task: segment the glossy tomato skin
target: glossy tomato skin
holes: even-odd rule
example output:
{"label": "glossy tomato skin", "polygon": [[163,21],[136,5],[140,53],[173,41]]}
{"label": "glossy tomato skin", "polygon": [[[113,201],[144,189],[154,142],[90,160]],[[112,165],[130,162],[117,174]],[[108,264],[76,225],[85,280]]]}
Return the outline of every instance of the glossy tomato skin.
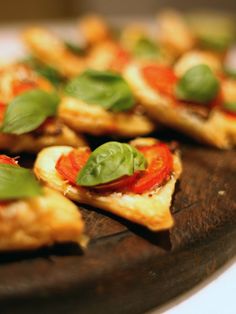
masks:
{"label": "glossy tomato skin", "polygon": [[97,191],[106,192],[110,192],[129,191],[130,186],[135,183],[135,182],[138,178],[140,174],[138,171],[137,173],[135,173],[131,176],[125,176],[114,181],[108,183],[95,186],[94,187],[95,190]]}
{"label": "glossy tomato skin", "polygon": [[91,153],[89,149],[84,150],[80,150],[74,149],[66,155],[62,155],[58,160],[56,164],[56,169],[61,176],[70,183],[74,185],[76,185],[76,180],[79,172],[85,164],[87,161]]}
{"label": "glossy tomato skin", "polygon": [[173,97],[174,95],[174,89],[178,79],[174,72],[171,68],[164,65],[151,64],[145,66],[141,68],[141,72],[142,76],[147,83],[151,87],[159,92],[167,95]]}
{"label": "glossy tomato skin", "polygon": [[17,161],[13,158],[9,157],[5,155],[0,155],[0,164],[6,164],[13,165],[17,165]]}
{"label": "glossy tomato skin", "polygon": [[168,180],[170,176],[173,169],[173,157],[167,145],[163,143],[158,143],[151,146],[137,147],[144,155],[148,161],[148,165],[147,169],[143,172],[134,184],[130,187],[130,191],[136,194],[141,194],[149,191],[161,185]]}

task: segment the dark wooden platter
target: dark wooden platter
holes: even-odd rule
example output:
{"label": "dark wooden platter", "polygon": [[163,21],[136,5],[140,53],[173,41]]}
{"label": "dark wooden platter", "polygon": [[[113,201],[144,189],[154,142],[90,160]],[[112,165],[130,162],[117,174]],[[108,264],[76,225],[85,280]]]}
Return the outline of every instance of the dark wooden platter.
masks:
{"label": "dark wooden platter", "polygon": [[183,292],[189,289],[211,274],[236,254],[236,156],[235,151],[221,151],[196,144],[191,144],[186,139],[175,136],[181,143],[184,171],[173,198],[172,210],[175,220],[175,226],[172,230],[155,234],[148,231],[141,227],[94,208],[83,207],[83,214],[91,241],[87,251],[83,253],[79,248],[73,245],[58,246],[29,253],[0,254],[0,314],[55,313],[84,313],[122,313],[137,314],[164,303]]}

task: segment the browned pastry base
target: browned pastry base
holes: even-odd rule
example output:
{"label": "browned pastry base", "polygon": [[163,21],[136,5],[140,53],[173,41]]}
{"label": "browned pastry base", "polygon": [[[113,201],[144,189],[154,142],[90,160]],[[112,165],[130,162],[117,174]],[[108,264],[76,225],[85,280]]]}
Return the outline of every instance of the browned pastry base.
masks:
{"label": "browned pastry base", "polygon": [[59,134],[48,134],[36,135],[32,133],[25,134],[19,135],[6,134],[0,133],[0,150],[7,150],[14,153],[23,152],[32,152],[34,153],[39,151],[45,147],[59,145],[69,145],[75,147],[82,146],[86,145],[86,141],[82,136],[77,134],[66,126],[63,125],[58,133]]}
{"label": "browned pastry base", "polygon": [[59,107],[59,115],[62,120],[71,128],[78,132],[86,133],[94,135],[104,135],[108,134],[121,136],[124,137],[134,137],[148,134],[154,130],[154,125],[148,118],[143,115],[136,113],[130,112],[114,113],[110,112],[99,106],[95,105],[88,105],[81,101],[74,98],[68,97],[64,97]]}

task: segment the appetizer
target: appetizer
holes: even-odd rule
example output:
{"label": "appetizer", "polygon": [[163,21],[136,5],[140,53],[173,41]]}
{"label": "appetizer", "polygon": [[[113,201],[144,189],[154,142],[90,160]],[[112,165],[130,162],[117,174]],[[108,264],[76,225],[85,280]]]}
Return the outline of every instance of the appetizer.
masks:
{"label": "appetizer", "polygon": [[100,146],[92,152],[86,147],[75,149],[68,146],[62,146],[46,148],[39,153],[35,163],[34,170],[37,177],[50,187],[61,192],[72,200],[91,205],[106,210],[131,221],[142,225],[154,231],[172,228],[174,222],[170,211],[170,207],[175,186],[175,184],[181,173],[181,162],[177,151],[172,153],[168,146],[153,138],[139,138],[128,144],[113,142],[108,142]]}
{"label": "appetizer", "polygon": [[84,226],[82,219],[77,207],[73,203],[56,191],[46,187],[42,187],[38,182],[31,171],[25,168],[20,167],[16,160],[5,155],[0,155],[0,251],[10,251],[36,249],[43,246],[50,246],[55,243],[74,242],[82,245],[86,245],[86,238],[83,234]]}
{"label": "appetizer", "polygon": [[78,132],[83,132],[95,135],[117,135],[125,137],[133,137],[148,134],[154,129],[154,125],[148,118],[143,115],[143,110],[136,105],[133,95],[128,85],[121,75],[110,71],[106,71],[86,70],[86,71],[69,81],[65,87],[64,92],[64,96],[59,107],[59,115],[66,125]]}
{"label": "appetizer", "polygon": [[86,68],[86,60],[83,55],[81,57],[79,48],[78,48],[72,44],[65,42],[52,33],[46,29],[38,27],[33,28],[28,28],[23,35],[24,41],[26,45],[32,54],[34,56],[44,64],[56,69],[60,74],[66,77],[72,77],[77,75]]}
{"label": "appetizer", "polygon": [[79,135],[63,124],[61,120],[57,118],[57,110],[59,102],[59,97],[54,93],[50,93],[38,88],[26,91],[12,99],[8,105],[4,103],[0,103],[0,121],[1,125],[0,136],[0,149],[8,150],[14,152],[19,152],[23,151],[30,152],[37,152],[44,147],[55,145],[69,145],[76,146],[85,145],[85,140]]}
{"label": "appetizer", "polygon": [[124,70],[124,76],[131,88],[138,101],[142,104],[148,113],[159,122],[182,131],[188,135],[198,140],[220,148],[230,148],[236,144],[236,82],[225,77],[216,71],[219,66],[216,60],[211,56],[206,59],[202,54],[198,54],[194,53],[194,61],[187,57],[176,65],[176,72],[171,67],[155,64],[148,64],[144,65],[136,64],[131,64]]}

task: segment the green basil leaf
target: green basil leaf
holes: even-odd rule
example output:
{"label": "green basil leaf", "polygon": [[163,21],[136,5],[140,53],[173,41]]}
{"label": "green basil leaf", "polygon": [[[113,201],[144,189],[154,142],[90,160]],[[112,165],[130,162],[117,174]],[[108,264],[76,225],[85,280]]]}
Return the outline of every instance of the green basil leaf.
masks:
{"label": "green basil leaf", "polygon": [[77,45],[71,42],[67,41],[65,41],[65,45],[68,50],[70,50],[73,54],[80,55],[85,55],[85,49],[84,49]]}
{"label": "green basil leaf", "polygon": [[197,65],[191,68],[187,71],[177,84],[175,92],[177,98],[182,100],[195,102],[197,103],[206,104],[213,100],[216,96],[218,92],[219,88],[219,83],[216,77],[212,71],[207,65],[201,64],[202,65]]}
{"label": "green basil leaf", "polygon": [[119,75],[109,71],[103,71],[87,70],[77,77],[73,79],[69,82],[65,88],[65,93],[70,96],[77,98],[84,101],[89,104],[94,105],[99,105],[104,108],[117,112],[125,110],[132,108],[135,102],[134,98],[130,89],[128,85],[123,78]]}
{"label": "green basil leaf", "polygon": [[96,148],[93,152],[85,165],[79,173],[77,179],[77,184],[83,186],[93,186],[113,181],[126,175],[130,176],[134,174],[134,172],[141,170],[145,170],[147,163],[145,158],[142,154],[129,144],[125,144],[117,142],[108,142]]}
{"label": "green basil leaf", "polygon": [[50,66],[44,64],[39,61],[35,58],[30,56],[24,60],[22,60],[23,63],[27,65],[31,68],[39,75],[45,78],[50,82],[56,87],[58,87],[62,84],[63,84],[65,79],[63,77],[56,69]]}
{"label": "green basil leaf", "polygon": [[6,164],[0,164],[0,200],[10,200],[15,199],[32,197],[38,195],[42,193],[42,189],[32,172],[28,169],[12,165]]}
{"label": "green basil leaf", "polygon": [[228,102],[223,104],[224,109],[230,112],[235,113],[236,113],[236,102]]}
{"label": "green basil leaf", "polygon": [[160,51],[157,45],[149,39],[144,37],[143,37],[139,39],[134,46],[133,51],[134,56],[141,59],[151,60],[155,60],[159,58],[160,56]]}
{"label": "green basil leaf", "polygon": [[59,97],[54,93],[50,94],[44,91],[37,89],[28,91],[18,96],[12,100],[8,106],[5,114],[1,131],[4,133],[17,134],[17,135],[26,133],[31,131],[35,129],[41,125],[45,120],[48,117],[56,115],[59,102]]}

